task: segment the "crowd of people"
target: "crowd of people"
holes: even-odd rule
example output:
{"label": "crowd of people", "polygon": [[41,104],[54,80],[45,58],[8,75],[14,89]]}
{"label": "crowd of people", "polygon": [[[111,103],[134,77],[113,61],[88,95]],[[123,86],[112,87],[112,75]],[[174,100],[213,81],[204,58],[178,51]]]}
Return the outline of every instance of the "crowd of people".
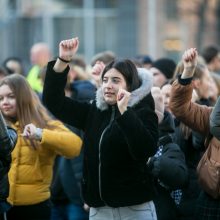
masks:
{"label": "crowd of people", "polygon": [[195,48],[186,49],[178,63],[169,57],[161,57],[155,60],[147,55],[119,59],[113,51],[103,51],[93,56],[90,65],[86,63],[83,57],[77,54],[81,42],[77,37],[59,42],[59,53],[54,59],[46,43],[37,43],[30,49],[32,68],[26,73],[21,57],[9,57],[3,61],[0,69],[0,220],[7,220],[23,219],[32,220],[146,220],[197,220],[220,219],[220,198],[215,198],[203,189],[198,180],[197,166],[208,145],[213,145],[213,139],[220,139],[218,124],[220,84],[220,49],[216,46],[208,46],[200,52]]}

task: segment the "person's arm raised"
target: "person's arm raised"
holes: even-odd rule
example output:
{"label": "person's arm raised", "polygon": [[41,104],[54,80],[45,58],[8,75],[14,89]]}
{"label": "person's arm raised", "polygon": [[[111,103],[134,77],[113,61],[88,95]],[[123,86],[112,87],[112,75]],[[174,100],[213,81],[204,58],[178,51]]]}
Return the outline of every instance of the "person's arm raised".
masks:
{"label": "person's arm raised", "polygon": [[59,45],[59,57],[57,59],[55,64],[53,68],[55,72],[60,73],[58,72],[63,72],[68,65],[68,64],[73,57],[76,53],[78,49],[79,43],[79,41],[77,37],[70,39],[61,41]]}
{"label": "person's arm raised", "polygon": [[197,56],[198,56],[196,48],[191,48],[187,50],[186,50],[183,55],[182,57],[183,65],[184,63],[184,68],[183,72],[181,76],[182,79],[185,79],[193,77],[195,68],[197,64]]}

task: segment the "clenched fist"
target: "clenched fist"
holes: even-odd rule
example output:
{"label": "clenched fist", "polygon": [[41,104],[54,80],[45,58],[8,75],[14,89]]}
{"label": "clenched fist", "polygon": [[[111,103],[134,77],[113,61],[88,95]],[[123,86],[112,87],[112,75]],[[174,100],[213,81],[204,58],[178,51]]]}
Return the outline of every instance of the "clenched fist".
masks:
{"label": "clenched fist", "polygon": [[59,45],[59,57],[63,58],[62,59],[70,61],[76,53],[78,49],[79,45],[79,41],[77,37],[75,38],[74,38],[66,40],[61,41]]}

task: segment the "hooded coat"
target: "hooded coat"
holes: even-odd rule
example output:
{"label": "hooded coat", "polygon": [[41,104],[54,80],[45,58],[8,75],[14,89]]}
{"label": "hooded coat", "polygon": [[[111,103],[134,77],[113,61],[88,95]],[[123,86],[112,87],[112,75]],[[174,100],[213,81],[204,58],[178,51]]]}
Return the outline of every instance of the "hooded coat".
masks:
{"label": "hooded coat", "polygon": [[157,149],[158,131],[158,120],[155,113],[153,97],[150,92],[152,85],[152,77],[148,74],[140,72],[141,86],[132,92],[128,106],[128,110],[121,115],[117,105],[107,105],[102,94],[101,88],[97,90],[96,100],[91,103],[82,103],[65,97],[64,90],[69,69],[68,66],[62,74],[54,72],[53,67],[56,62],[53,61],[48,63],[43,95],[43,102],[53,114],[65,123],[83,130],[84,132],[84,163],[82,187],[85,202],[91,207],[99,207],[107,205],[113,207],[120,207],[140,204],[152,200],[154,196],[153,182],[149,171],[146,165],[148,158],[154,155]]}
{"label": "hooded coat", "polygon": [[[213,155],[218,155],[217,153],[220,146],[214,142],[216,142],[215,137],[210,138],[210,116],[213,109],[214,108],[203,105],[199,105],[196,103],[191,102],[193,87],[192,78],[182,79],[181,76],[172,84],[172,89],[170,103],[170,107],[172,111],[175,115],[177,119],[181,121],[192,129],[202,134],[206,139],[206,146],[211,145]],[[196,206],[195,215],[193,219],[205,220],[210,219],[220,219],[220,212],[219,214],[220,206],[220,199],[214,199],[207,193],[201,192],[197,199]],[[212,126],[211,130],[214,128]]]}

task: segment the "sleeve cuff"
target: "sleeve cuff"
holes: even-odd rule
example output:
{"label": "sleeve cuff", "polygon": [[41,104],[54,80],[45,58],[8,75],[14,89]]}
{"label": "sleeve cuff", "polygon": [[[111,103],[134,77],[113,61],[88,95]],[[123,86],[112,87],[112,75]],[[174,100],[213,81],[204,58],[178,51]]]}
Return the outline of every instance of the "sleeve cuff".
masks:
{"label": "sleeve cuff", "polygon": [[193,77],[182,79],[180,74],[179,76],[178,74],[178,82],[182,85],[187,85],[191,83],[193,79]]}

